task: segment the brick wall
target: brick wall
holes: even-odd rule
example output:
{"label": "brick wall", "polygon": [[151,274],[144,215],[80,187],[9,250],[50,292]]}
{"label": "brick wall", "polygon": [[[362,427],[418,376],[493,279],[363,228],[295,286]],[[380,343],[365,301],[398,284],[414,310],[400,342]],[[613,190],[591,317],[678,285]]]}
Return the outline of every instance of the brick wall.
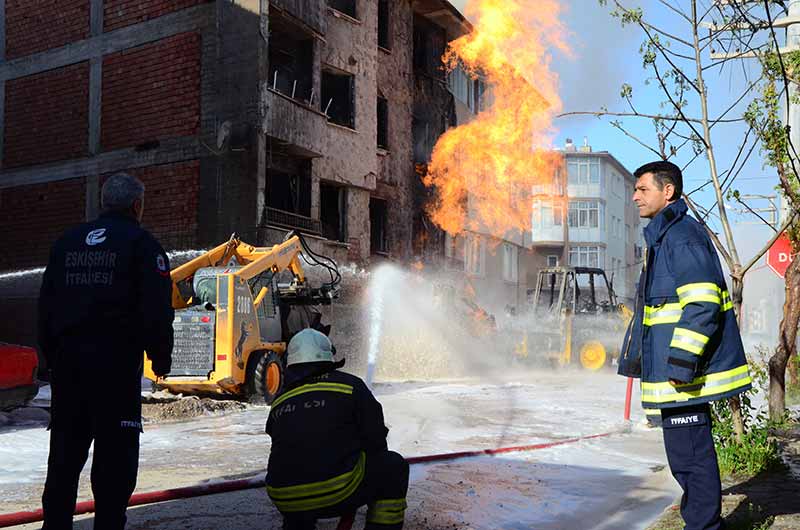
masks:
{"label": "brick wall", "polygon": [[110,31],[165,15],[166,14],[211,1],[212,0],[105,0],[104,5],[104,31]]}
{"label": "brick wall", "polygon": [[0,190],[0,227],[6,252],[0,253],[0,270],[7,270],[37,266],[46,264],[51,245],[61,234],[64,230],[83,221],[85,217],[85,178],[76,178],[62,181],[8,188]]}
{"label": "brick wall", "polygon": [[57,69],[8,81],[6,85],[5,104],[4,153],[3,168],[9,168],[38,164],[88,155],[88,112],[89,70],[88,61]]}
{"label": "brick wall", "polygon": [[87,38],[90,33],[90,0],[5,0],[6,36],[6,48],[7,60],[62,46],[66,44]]}
{"label": "brick wall", "polygon": [[194,248],[197,243],[197,215],[199,184],[199,160],[179,163],[154,166],[129,170],[128,173],[137,176],[146,185],[143,224],[159,241],[165,249],[181,249]]}
{"label": "brick wall", "polygon": [[103,60],[101,137],[103,149],[108,150],[135,145],[163,138],[197,134],[199,128],[200,110],[200,34],[190,32],[163,39],[152,44],[105,56]]}

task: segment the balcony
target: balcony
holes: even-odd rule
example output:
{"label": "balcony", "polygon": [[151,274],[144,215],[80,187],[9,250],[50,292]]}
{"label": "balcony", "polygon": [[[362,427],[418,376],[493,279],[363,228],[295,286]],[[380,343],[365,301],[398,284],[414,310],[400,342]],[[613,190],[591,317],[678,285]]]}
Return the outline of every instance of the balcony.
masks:
{"label": "balcony", "polygon": [[293,154],[309,157],[319,157],[326,151],[325,142],[329,134],[326,116],[311,106],[269,88],[265,93],[266,104],[269,110],[265,126],[267,135],[276,139],[288,145]]}
{"label": "balcony", "polygon": [[306,233],[321,235],[322,231],[320,221],[316,219],[285,211],[267,207],[266,209],[266,224],[273,226],[290,229],[296,229]]}

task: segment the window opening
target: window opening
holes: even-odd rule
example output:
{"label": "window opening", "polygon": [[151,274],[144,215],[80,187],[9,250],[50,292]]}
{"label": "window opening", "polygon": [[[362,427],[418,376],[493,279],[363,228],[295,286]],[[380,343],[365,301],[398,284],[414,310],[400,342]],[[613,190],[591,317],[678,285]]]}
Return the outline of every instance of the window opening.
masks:
{"label": "window opening", "polygon": [[388,252],[387,237],[387,213],[388,215],[387,203],[384,199],[370,198],[370,225],[371,253],[375,253],[379,252],[383,253]]}
{"label": "window opening", "polygon": [[382,97],[378,97],[377,102],[377,145],[379,148],[388,149],[388,101]]}
{"label": "window opening", "polygon": [[321,109],[326,115],[329,121],[333,123],[354,129],[355,123],[354,76],[350,74],[342,73],[342,74],[329,71],[322,71],[321,97]]}
{"label": "window opening", "polygon": [[518,247],[509,243],[504,243],[503,248],[503,280],[510,282],[518,282]]}
{"label": "window opening", "polygon": [[600,169],[599,160],[595,159],[587,159],[585,160],[577,160],[569,161],[567,165],[568,173],[568,182],[572,185],[576,185],[599,184],[600,180]]}
{"label": "window opening", "polygon": [[323,235],[327,239],[335,241],[345,242],[347,237],[346,228],[346,187],[325,183],[320,183],[320,217]]}
{"label": "window opening", "polygon": [[314,99],[312,95],[313,87],[313,57],[315,41],[313,37],[286,19],[278,16],[275,21],[270,21],[270,29],[268,58],[269,86],[274,90],[294,99],[310,102]]}
{"label": "window opening", "polygon": [[388,0],[379,0],[378,5],[378,45],[383,48],[388,50],[391,49],[389,38],[390,31],[389,30],[390,25],[389,2]]}
{"label": "window opening", "polygon": [[305,168],[301,168],[296,172],[290,173],[271,168],[267,168],[267,194],[266,201],[268,207],[308,217],[311,209],[311,179],[310,172]]}
{"label": "window opening", "polygon": [[356,0],[328,0],[328,5],[332,8],[355,19],[357,18],[356,5]]}

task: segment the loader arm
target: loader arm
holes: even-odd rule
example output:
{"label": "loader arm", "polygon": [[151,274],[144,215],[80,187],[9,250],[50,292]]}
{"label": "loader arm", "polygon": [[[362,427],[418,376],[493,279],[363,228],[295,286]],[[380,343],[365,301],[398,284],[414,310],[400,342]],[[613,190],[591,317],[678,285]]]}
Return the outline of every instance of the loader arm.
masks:
{"label": "loader arm", "polygon": [[232,275],[247,281],[255,277],[267,270],[271,270],[275,273],[289,269],[300,283],[305,281],[304,273],[299,258],[302,248],[299,237],[293,236],[286,241],[269,249],[259,249],[252,247],[243,250],[242,257],[251,262]]}
{"label": "loader arm", "polygon": [[229,241],[214,248],[186,263],[172,270],[171,279],[173,284],[172,299],[173,308],[178,309],[189,307],[192,303],[192,296],[188,287],[182,289],[182,284],[190,284],[195,273],[202,268],[220,266],[230,261],[234,256],[243,267],[233,275],[244,280],[249,280],[270,269],[275,273],[289,269],[300,284],[306,280],[299,256],[302,251],[302,245],[298,236],[293,236],[281,244],[270,247],[257,247],[241,242],[234,234]]}

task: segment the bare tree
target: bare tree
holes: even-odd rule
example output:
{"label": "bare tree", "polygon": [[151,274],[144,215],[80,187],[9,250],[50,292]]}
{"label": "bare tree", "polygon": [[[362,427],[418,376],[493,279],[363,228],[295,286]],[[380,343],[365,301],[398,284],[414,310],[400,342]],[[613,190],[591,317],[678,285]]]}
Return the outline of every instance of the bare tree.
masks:
{"label": "bare tree", "polygon": [[[780,126],[780,109],[767,105],[768,86],[778,93],[786,92],[792,70],[775,76],[774,57],[781,57],[773,35],[763,33],[779,3],[768,0],[760,2],[730,0],[703,2],[696,0],[655,0],[658,12],[645,14],[642,9],[629,6],[625,0],[599,0],[600,4],[609,6],[611,15],[619,19],[622,25],[638,27],[644,37],[640,52],[648,83],[656,87],[664,100],[657,109],[640,109],[635,101],[633,86],[623,83],[620,94],[627,108],[624,112],[612,112],[607,109],[566,113],[561,116],[586,114],[613,117],[611,124],[639,144],[664,160],[684,160],[683,169],[689,168],[706,175],[703,185],[684,191],[684,198],[697,219],[703,223],[730,273],[731,297],[737,317],[741,320],[745,276],[775,240],[770,241],[747,263],[742,263],[728,215],[726,200],[741,200],[733,185],[758,146],[767,153],[766,159],[775,168],[783,187],[784,183],[798,180],[786,148],[779,163],[768,154],[781,147],[767,141],[766,126],[777,126],[786,146],[790,146],[788,131]],[[737,94],[726,93],[723,110],[713,114],[706,76],[719,76],[728,69],[740,67],[746,82]],[[741,133],[741,141],[732,157],[720,159],[715,148],[715,135],[724,127],[736,127]],[[741,440],[745,430],[738,397],[729,400],[737,439]],[[635,134],[629,125],[631,120],[646,120],[652,123],[655,140]],[[782,345],[792,355],[795,336],[782,326]],[[757,57],[762,63],[754,75],[741,61],[743,56]],[[696,198],[701,190],[713,191],[713,205],[703,205]],[[793,226],[793,217],[779,228],[776,235]],[[800,281],[800,265],[796,264],[786,279],[796,274]],[[706,162],[705,170],[697,169],[704,158]],[[794,298],[800,300],[800,285]],[[766,67],[771,59],[773,68]],[[800,319],[800,306],[796,313]]]}

